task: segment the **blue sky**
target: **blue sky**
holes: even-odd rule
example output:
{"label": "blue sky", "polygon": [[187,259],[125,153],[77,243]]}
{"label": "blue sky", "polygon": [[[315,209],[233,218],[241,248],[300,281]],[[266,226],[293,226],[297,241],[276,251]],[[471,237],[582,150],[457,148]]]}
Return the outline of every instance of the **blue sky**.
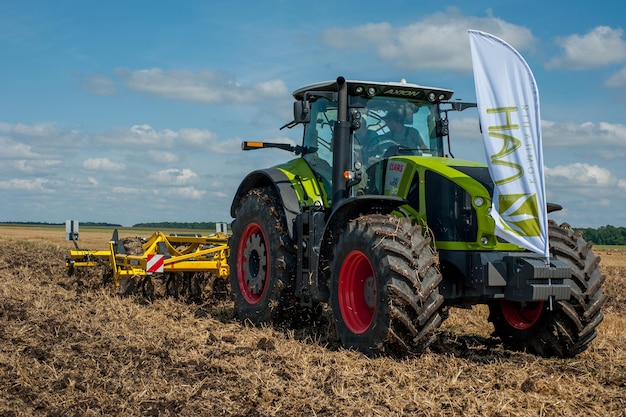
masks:
{"label": "blue sky", "polygon": [[[0,1],[0,221],[102,221],[126,225],[154,221],[230,221],[229,209],[234,192],[246,173],[288,160],[292,155],[280,150],[240,151],[241,140],[300,141],[302,128],[278,130],[292,118],[292,92],[303,85],[337,78],[406,81],[455,90],[455,98],[476,101],[467,29],[484,30],[507,41],[525,57],[535,76],[540,92],[547,200],[564,205],[564,210],[550,217],[577,227],[626,226],[626,39],[623,13],[600,2],[583,2],[574,8],[557,1],[453,2],[377,1],[343,2],[242,1],[220,2],[190,1],[11,1]],[[475,108],[451,117],[452,151],[457,158],[485,161]]]}

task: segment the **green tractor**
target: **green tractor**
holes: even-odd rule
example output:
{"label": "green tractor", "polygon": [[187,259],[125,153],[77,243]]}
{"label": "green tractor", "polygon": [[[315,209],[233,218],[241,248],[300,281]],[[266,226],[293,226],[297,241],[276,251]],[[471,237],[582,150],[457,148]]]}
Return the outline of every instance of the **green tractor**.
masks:
{"label": "green tractor", "polygon": [[[549,223],[550,261],[496,236],[490,211],[494,185],[486,165],[451,157],[447,115],[476,105],[451,100],[454,91],[406,83],[349,81],[340,76],[337,80],[309,85],[294,92],[294,120],[284,127],[305,126],[302,145],[256,142],[243,142],[243,149],[280,148],[293,152],[298,157],[274,167],[248,174],[237,189],[231,209],[233,220],[230,243],[230,283],[237,317],[256,324],[280,322],[329,304],[341,345],[370,354],[387,352],[416,353],[424,350],[433,340],[450,307],[466,307],[487,303],[495,333],[506,347],[545,356],[571,357],[588,348],[603,317],[601,309],[605,299],[601,289],[604,279],[590,245],[566,224]],[[548,212],[562,208],[548,203]]]}

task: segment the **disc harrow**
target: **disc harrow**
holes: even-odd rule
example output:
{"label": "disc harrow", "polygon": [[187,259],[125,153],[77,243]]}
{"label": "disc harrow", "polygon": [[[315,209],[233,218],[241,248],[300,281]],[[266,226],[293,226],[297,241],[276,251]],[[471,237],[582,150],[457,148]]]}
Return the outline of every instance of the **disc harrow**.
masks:
{"label": "disc harrow", "polygon": [[227,233],[219,232],[211,235],[191,234],[166,234],[157,230],[149,238],[141,240],[139,253],[131,253],[125,246],[116,229],[110,241],[108,250],[92,250],[80,249],[77,242],[78,232],[68,234],[68,238],[74,241],[75,249],[71,249],[66,260],[67,273],[71,276],[78,270],[97,266],[107,262],[111,269],[114,283],[120,292],[127,293],[138,290],[145,296],[151,298],[155,291],[153,277],[162,278],[165,293],[170,296],[182,296],[192,299],[199,298],[204,286],[210,284],[214,289],[221,287],[217,282],[222,281],[226,284],[230,271],[228,263],[229,250]]}

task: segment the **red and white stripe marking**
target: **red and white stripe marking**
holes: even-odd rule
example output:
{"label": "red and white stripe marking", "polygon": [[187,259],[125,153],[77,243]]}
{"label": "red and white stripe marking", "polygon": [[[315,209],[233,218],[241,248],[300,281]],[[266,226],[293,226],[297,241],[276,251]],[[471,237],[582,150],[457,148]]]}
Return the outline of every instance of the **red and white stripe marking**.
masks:
{"label": "red and white stripe marking", "polygon": [[164,270],[164,255],[156,254],[147,254],[146,273],[162,273]]}

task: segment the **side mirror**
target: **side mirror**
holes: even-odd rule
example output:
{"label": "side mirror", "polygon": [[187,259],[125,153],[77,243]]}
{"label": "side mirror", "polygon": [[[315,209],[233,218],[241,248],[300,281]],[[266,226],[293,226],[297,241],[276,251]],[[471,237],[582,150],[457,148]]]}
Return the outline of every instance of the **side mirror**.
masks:
{"label": "side mirror", "polygon": [[310,112],[310,103],[306,100],[299,101],[294,101],[294,123],[306,123],[310,122],[311,115]]}
{"label": "side mirror", "polygon": [[477,107],[477,103],[463,102],[452,102],[451,104],[453,109],[460,112],[468,108]]}

